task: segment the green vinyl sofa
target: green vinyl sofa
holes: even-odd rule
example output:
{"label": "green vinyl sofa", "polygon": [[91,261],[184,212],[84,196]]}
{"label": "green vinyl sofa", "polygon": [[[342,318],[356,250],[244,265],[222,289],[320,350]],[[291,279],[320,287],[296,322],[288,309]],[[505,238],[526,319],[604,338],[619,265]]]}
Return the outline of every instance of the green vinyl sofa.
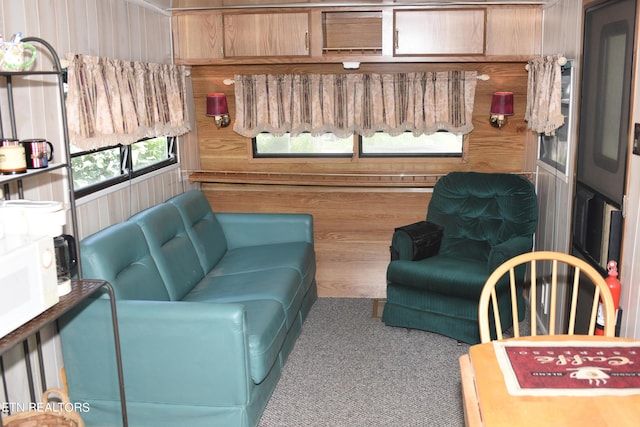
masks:
{"label": "green vinyl sofa", "polygon": [[[214,213],[203,194],[194,190],[186,192],[83,239],[80,246],[84,279],[106,279],[115,289],[121,346],[128,424],[135,427],[190,426],[256,426],[317,295],[312,216],[303,214]],[[87,426],[105,426],[122,425],[115,353],[108,298],[106,294],[90,300],[61,319],[60,332],[65,371],[71,401],[87,404],[90,410],[82,414]]]}
{"label": "green vinyl sofa", "polygon": [[[452,172],[440,178],[436,183],[425,219],[442,227],[442,237],[439,249],[435,255],[423,259],[411,260],[412,241],[405,235],[395,230],[392,240],[392,252],[399,254],[399,258],[391,261],[387,269],[387,296],[382,318],[385,325],[431,331],[471,344],[480,342],[478,319],[479,296],[486,280],[493,270],[507,260],[532,249],[534,233],[537,225],[538,205],[534,187],[530,181],[520,175],[504,173]],[[506,298],[501,304],[501,317],[511,320],[510,304]],[[523,280],[521,278],[518,297],[520,313],[524,313]],[[506,289],[499,285],[497,290]],[[521,269],[518,274],[525,274]]]}

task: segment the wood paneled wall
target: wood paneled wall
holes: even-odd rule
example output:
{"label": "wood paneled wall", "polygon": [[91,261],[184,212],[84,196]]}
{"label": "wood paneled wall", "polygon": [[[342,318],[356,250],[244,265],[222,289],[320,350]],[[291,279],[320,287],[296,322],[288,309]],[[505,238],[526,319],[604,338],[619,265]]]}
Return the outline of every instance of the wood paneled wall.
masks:
{"label": "wood paneled wall", "polygon": [[320,297],[370,297],[383,298],[386,294],[386,267],[389,260],[389,247],[394,227],[423,219],[430,196],[430,189],[405,189],[340,187],[276,185],[204,184],[203,189],[214,210],[220,212],[277,212],[310,213],[314,216],[314,233],[317,261],[317,279]]}
{"label": "wood paneled wall", "polygon": [[[363,64],[357,73],[471,69],[490,76],[488,81],[478,80],[473,118],[474,130],[468,137],[468,151],[465,159],[343,159],[339,160],[305,159],[299,161],[256,159],[251,158],[251,141],[234,133],[232,127],[217,129],[210,118],[205,115],[206,93],[226,92],[232,120],[235,112],[234,87],[223,83],[223,79],[233,79],[235,74],[292,73],[345,73],[340,64],[244,66],[200,66],[192,68],[192,77],[201,166],[204,191],[214,210],[220,212],[310,212],[314,217],[318,269],[317,276],[320,297],[368,297],[383,298],[386,294],[386,269],[389,259],[389,246],[394,227],[425,219],[433,178],[454,170],[526,173],[525,153],[532,151],[524,137],[528,133],[524,119],[527,77],[524,63],[442,64]],[[514,91],[515,113],[503,129],[492,128],[488,121],[491,95],[498,90]],[[380,185],[363,178],[382,176]],[[394,177],[403,182],[400,186],[392,182]],[[414,186],[405,182],[413,179],[417,182]],[[316,180],[310,180],[307,174],[312,174]]]}
{"label": "wood paneled wall", "polygon": [[[524,119],[526,95],[527,75],[524,63],[465,63],[425,64],[362,64],[357,73],[380,72],[428,71],[458,69],[477,70],[478,74],[490,75],[490,80],[477,82],[473,120],[474,130],[469,137],[469,150],[466,162],[453,165],[451,161],[415,160],[398,160],[388,161],[377,159],[323,160],[279,161],[261,159],[253,161],[250,154],[250,140],[236,134],[231,127],[217,129],[212,120],[205,115],[206,93],[223,92],[227,95],[232,121],[235,111],[234,86],[223,84],[224,79],[233,79],[235,74],[322,73],[345,73],[341,64],[318,64],[235,66],[196,66],[192,68],[192,76],[196,123],[198,134],[201,169],[206,170],[298,172],[370,173],[400,172],[407,173],[445,173],[453,168],[464,170],[496,170],[521,171],[523,167],[524,137],[526,130]],[[515,114],[510,118],[507,126],[500,129],[491,127],[488,121],[491,98],[494,91],[509,90],[514,92]]]}

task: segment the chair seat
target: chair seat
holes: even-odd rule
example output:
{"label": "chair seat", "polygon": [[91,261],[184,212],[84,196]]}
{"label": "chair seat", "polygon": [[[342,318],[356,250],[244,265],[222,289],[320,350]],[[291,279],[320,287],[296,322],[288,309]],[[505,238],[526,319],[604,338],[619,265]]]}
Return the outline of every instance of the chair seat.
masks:
{"label": "chair seat", "polygon": [[401,284],[406,287],[421,289],[466,299],[478,300],[484,284],[488,275],[486,268],[486,262],[466,259],[460,259],[444,256],[435,256],[424,260],[414,261],[399,260],[390,262],[387,272],[387,278],[390,283]]}

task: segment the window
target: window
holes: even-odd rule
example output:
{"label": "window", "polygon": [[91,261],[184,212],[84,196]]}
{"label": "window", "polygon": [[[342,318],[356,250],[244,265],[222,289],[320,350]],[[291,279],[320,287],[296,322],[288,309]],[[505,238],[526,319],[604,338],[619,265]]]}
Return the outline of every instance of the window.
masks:
{"label": "window", "polygon": [[315,137],[308,133],[304,133],[294,137],[290,136],[288,133],[282,136],[276,136],[266,133],[262,133],[253,139],[253,151],[254,157],[351,157],[353,152],[353,137],[339,138],[330,133]]}
{"label": "window", "polygon": [[[359,157],[462,157],[464,136],[442,131],[427,135],[415,136],[409,132],[393,137],[380,131],[371,137],[358,136],[358,144],[357,148]],[[275,136],[268,133],[263,133],[252,139],[254,158],[273,158],[332,157],[352,157],[354,153],[354,142],[353,137],[339,138],[330,133],[315,137],[307,133],[293,137],[288,134],[281,136]]]}
{"label": "window", "polygon": [[433,134],[416,136],[409,132],[393,137],[385,133],[379,132],[371,137],[360,137],[360,157],[411,157],[415,156],[432,157],[461,157],[463,150],[463,136],[444,131],[440,131]]}
{"label": "window", "polygon": [[75,196],[80,197],[161,168],[177,162],[175,142],[175,137],[156,137],[142,140],[127,146],[120,145],[87,151],[72,150],[71,158]]}

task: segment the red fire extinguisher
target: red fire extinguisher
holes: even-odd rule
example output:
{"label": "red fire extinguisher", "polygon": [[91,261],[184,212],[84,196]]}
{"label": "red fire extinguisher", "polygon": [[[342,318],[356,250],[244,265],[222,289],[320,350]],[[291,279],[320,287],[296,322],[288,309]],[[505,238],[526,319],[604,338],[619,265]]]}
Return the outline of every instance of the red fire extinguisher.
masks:
{"label": "red fire extinguisher", "polygon": [[[621,293],[621,284],[617,277],[618,277],[617,262],[611,259],[607,264],[608,276],[605,280],[610,290],[616,311],[614,315],[614,319],[617,319],[617,315],[618,311]],[[600,302],[598,309],[595,332],[596,335],[604,335],[604,315],[602,305]]]}

